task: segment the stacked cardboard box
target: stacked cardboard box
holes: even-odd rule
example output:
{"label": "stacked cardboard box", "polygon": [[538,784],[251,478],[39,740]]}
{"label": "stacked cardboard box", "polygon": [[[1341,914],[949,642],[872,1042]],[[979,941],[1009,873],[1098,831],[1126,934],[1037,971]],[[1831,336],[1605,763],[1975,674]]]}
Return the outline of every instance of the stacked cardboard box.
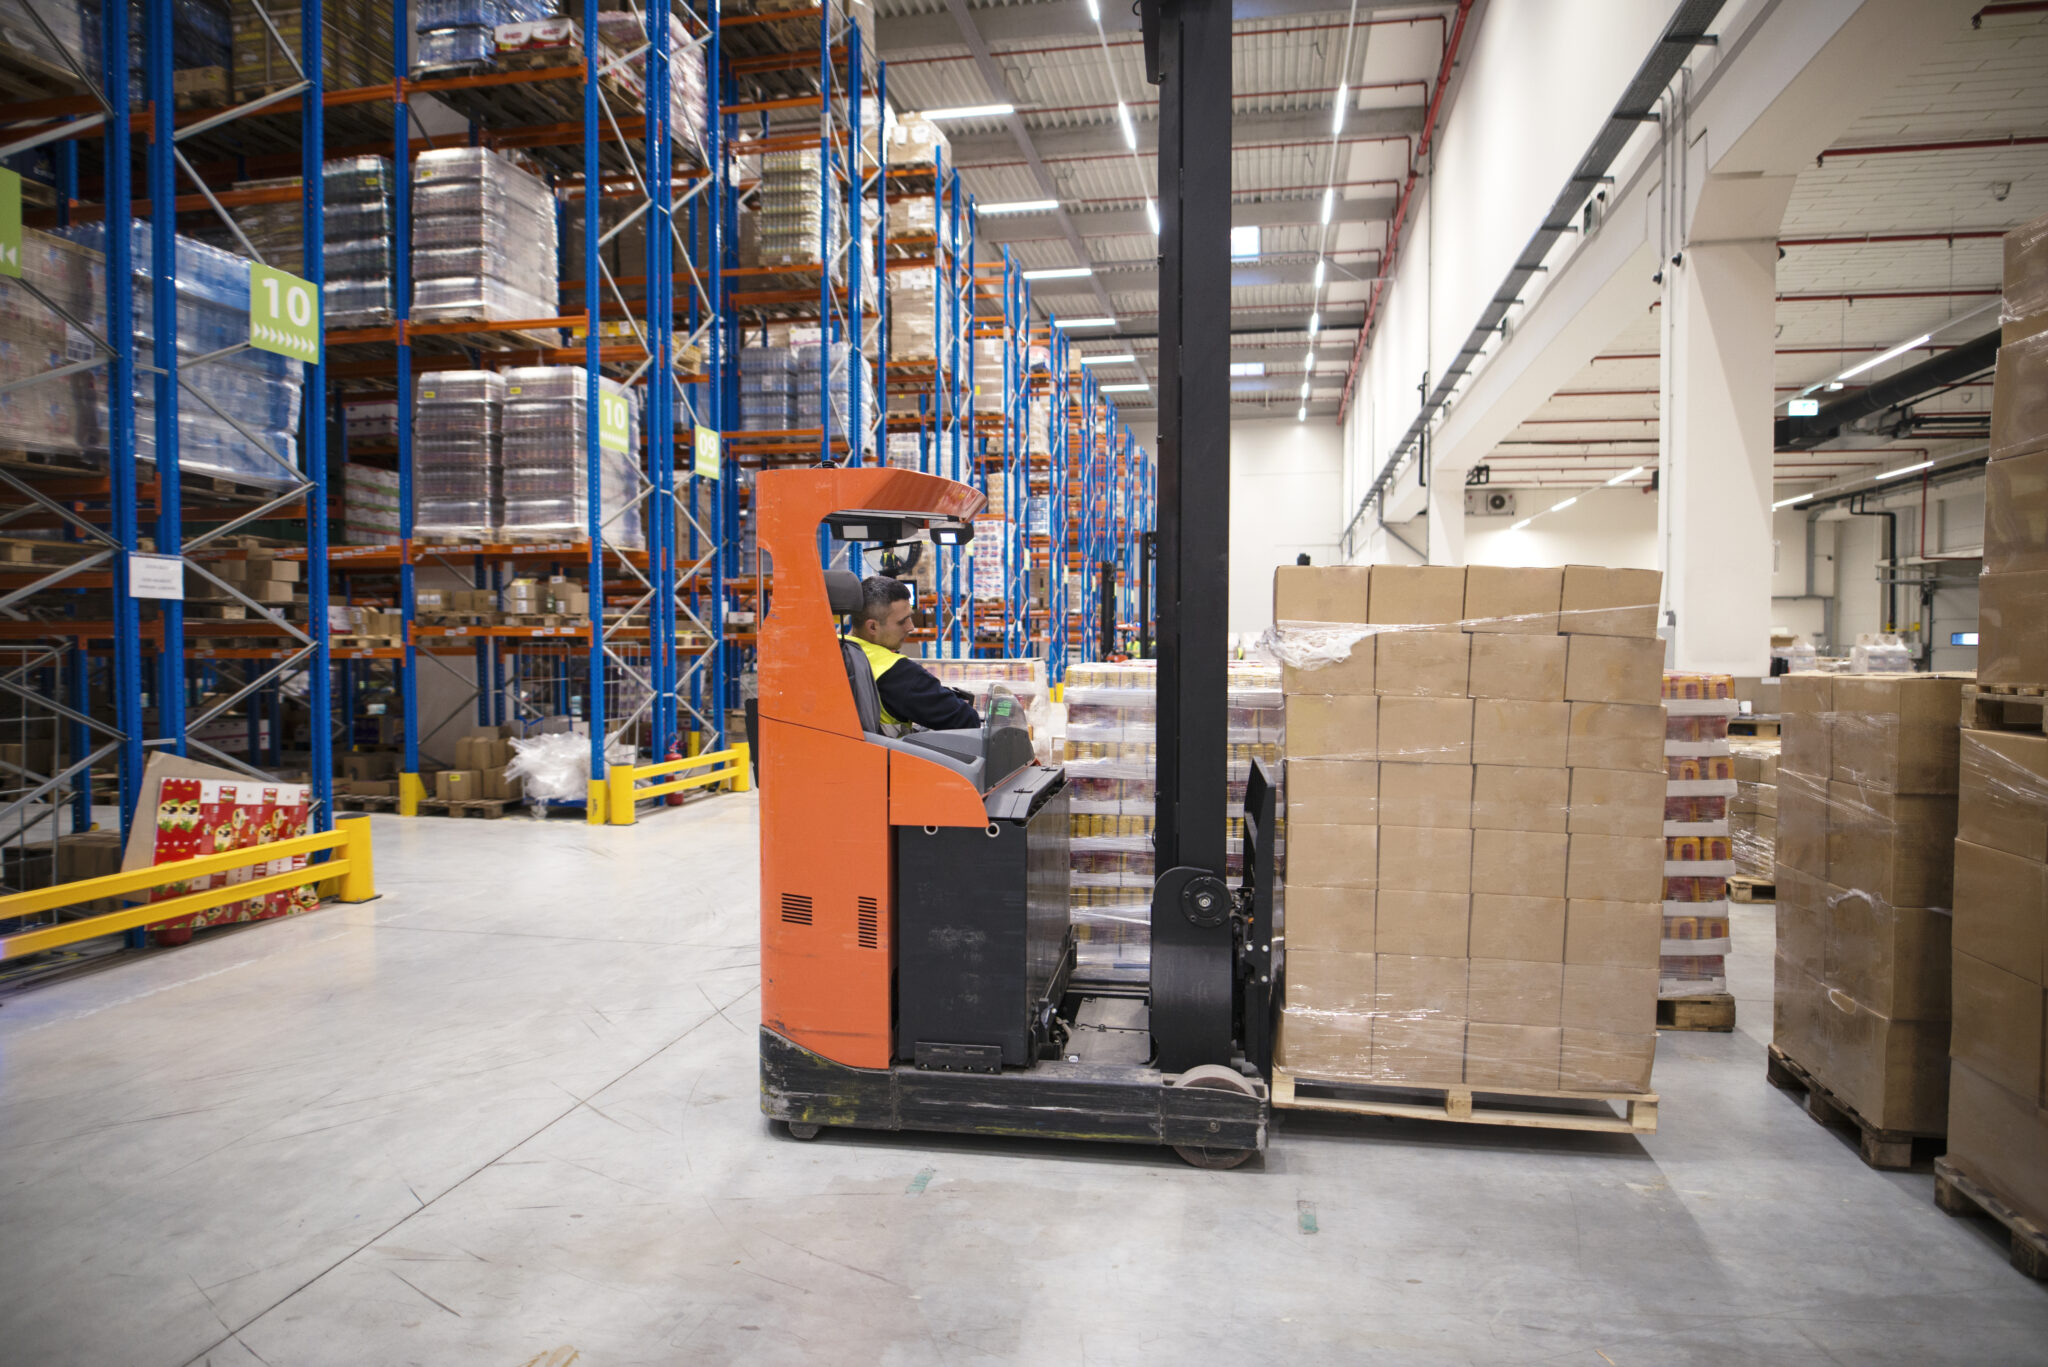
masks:
{"label": "stacked cardboard box", "polygon": [[[1961,735],[1958,839],[1955,858],[1952,1059],[1948,1162],[2039,1225],[2048,1225],[2048,1036],[2048,785],[2048,734],[1971,729]],[[2026,616],[2011,611],[2030,591],[2009,586],[2048,579],[2048,380],[2044,380],[2043,347],[2048,345],[2048,218],[2007,235],[2004,335],[1995,385],[1992,459],[1987,471],[1985,570],[1980,597],[1980,681],[2048,686],[2048,612],[2037,602]],[[2038,726],[2039,709],[2028,703],[2011,710]]]}
{"label": "stacked cardboard box", "polygon": [[1284,667],[1287,814],[1285,1003],[1276,1059],[1296,1074],[1337,1080],[1569,1091],[1637,1092],[1647,1088],[1654,1051],[1665,791],[1662,645],[1654,638],[1658,576],[1637,570],[1286,566],[1275,573],[1275,634]]}
{"label": "stacked cardboard box", "polygon": [[520,800],[524,797],[523,779],[507,777],[506,770],[513,757],[509,737],[504,733],[514,728],[494,728],[475,731],[457,740],[455,767],[435,774],[435,797],[443,801],[498,800]]}
{"label": "stacked cardboard box", "polygon": [[[390,40],[392,29],[390,0],[331,0],[321,11],[323,81],[328,90],[358,88],[390,80],[393,72]],[[302,51],[302,12],[297,6],[266,5],[262,14],[254,0],[236,0],[232,7],[232,83],[236,99],[250,99],[302,79],[292,60],[279,45],[280,37],[295,55]]]}
{"label": "stacked cardboard box", "polygon": [[1664,921],[1659,990],[1661,998],[1686,998],[1727,993],[1725,956],[1730,951],[1727,878],[1735,871],[1729,808],[1737,793],[1727,722],[1738,708],[1732,676],[1685,673],[1665,675],[1667,793],[1665,819]]}
{"label": "stacked cardboard box", "polygon": [[1961,679],[1941,676],[1791,674],[1782,681],[1783,741],[1778,770],[1776,1047],[1855,1109],[1870,1127],[1938,1135],[1946,1124],[1950,1001],[1949,966]]}
{"label": "stacked cardboard box", "polygon": [[[241,558],[209,562],[206,567],[209,572],[259,604],[278,606],[291,606],[303,580],[304,563],[299,560],[278,559],[275,548],[250,548]],[[196,601],[239,601],[217,585],[192,572],[188,577],[187,597]]]}
{"label": "stacked cardboard box", "polygon": [[1742,740],[1731,745],[1736,791],[1731,808],[1731,832],[1737,874],[1767,882],[1772,879],[1777,837],[1777,786],[1779,741],[1775,737]]}

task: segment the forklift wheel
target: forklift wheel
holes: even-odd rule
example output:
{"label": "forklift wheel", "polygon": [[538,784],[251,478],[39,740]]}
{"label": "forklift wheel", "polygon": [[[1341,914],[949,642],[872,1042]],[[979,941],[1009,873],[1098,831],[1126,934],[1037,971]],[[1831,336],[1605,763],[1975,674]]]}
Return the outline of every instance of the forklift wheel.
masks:
{"label": "forklift wheel", "polygon": [[[1187,1162],[1196,1167],[1214,1170],[1227,1170],[1240,1166],[1257,1152],[1251,1149],[1217,1148],[1195,1145],[1174,1145],[1175,1152]],[[1188,1087],[1210,1087],[1234,1090],[1250,1095],[1253,1090],[1249,1082],[1233,1070],[1217,1065],[1202,1065],[1179,1076],[1173,1085]]]}
{"label": "forklift wheel", "polygon": [[786,1122],[787,1131],[792,1138],[801,1141],[807,1141],[815,1139],[821,1133],[821,1125],[813,1123],[793,1122]]}

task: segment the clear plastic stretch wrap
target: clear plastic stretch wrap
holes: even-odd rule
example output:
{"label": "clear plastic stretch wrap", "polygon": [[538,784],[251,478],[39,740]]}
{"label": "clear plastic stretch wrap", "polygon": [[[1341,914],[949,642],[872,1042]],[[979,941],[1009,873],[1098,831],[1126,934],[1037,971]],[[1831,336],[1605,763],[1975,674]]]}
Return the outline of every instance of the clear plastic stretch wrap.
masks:
{"label": "clear plastic stretch wrap", "polygon": [[428,151],[415,159],[413,173],[412,318],[421,321],[510,321],[553,318],[557,311],[557,230],[553,196],[543,181],[489,149],[457,147]]}
{"label": "clear plastic stretch wrap", "polygon": [[2040,1226],[2048,1226],[2048,1091],[2043,1082],[2043,1025],[2048,983],[2048,733],[1971,729],[1961,733],[1958,838],[1955,851],[1949,1161]]}
{"label": "clear plastic stretch wrap", "polygon": [[[830,211],[817,148],[762,153],[756,214],[760,260],[763,266],[818,264],[823,258],[833,261],[833,283],[843,283],[843,247],[846,236],[845,213]],[[832,241],[825,242],[825,228],[829,218]]]}
{"label": "clear plastic stretch wrap", "polygon": [[1946,1130],[1953,888],[1955,878],[1962,676],[1790,674],[1780,679],[1783,734],[1777,774],[1777,928],[1775,1045],[1877,1128],[1938,1135]]}
{"label": "clear plastic stretch wrap", "polygon": [[400,487],[398,471],[354,463],[344,465],[341,505],[345,541],[350,544],[373,545],[396,543],[400,538]]}
{"label": "clear plastic stretch wrap", "polygon": [[[691,41],[678,14],[669,20],[670,63],[669,67],[671,119],[674,126],[673,140],[683,146],[701,166],[705,157],[705,134],[708,106],[703,45]],[[636,8],[600,12],[598,23],[599,36],[610,67],[607,76],[645,102],[646,52],[651,48],[642,13]],[[613,58],[633,53],[629,60],[617,63]]]}
{"label": "clear plastic stretch wrap", "polygon": [[[293,58],[302,51],[302,11],[296,6],[276,4],[274,0],[232,0],[230,11],[233,94],[237,100],[246,100],[294,84],[302,78]],[[392,70],[392,0],[324,0],[320,10],[323,83],[328,90],[356,89],[390,81]]]}
{"label": "clear plastic stretch wrap", "polygon": [[1730,831],[1737,874],[1764,882],[1771,882],[1775,857],[1778,807],[1777,802],[1778,740],[1774,737],[1732,741],[1730,749],[1737,792],[1730,806]]}
{"label": "clear plastic stretch wrap", "polygon": [[998,685],[1008,690],[1024,710],[1035,748],[1042,760],[1056,762],[1051,731],[1051,705],[1044,660],[1031,659],[920,659],[919,663],[944,685],[972,693],[977,711],[986,713],[991,690]]}
{"label": "clear plastic stretch wrap", "polygon": [[[875,389],[872,363],[845,342],[833,342],[829,349],[830,367],[829,388],[832,431],[835,439],[845,440],[850,450],[871,454],[874,440]],[[824,427],[825,361],[826,349],[822,344],[794,347],[790,377],[794,427],[806,430]],[[853,375],[860,376],[858,407],[854,404],[851,385]]]}
{"label": "clear plastic stretch wrap", "polygon": [[[502,508],[501,525],[507,533],[584,542],[589,536],[587,373],[581,366],[519,367],[505,371],[499,486]],[[645,549],[637,465],[640,432],[638,402],[633,392],[618,382],[600,376],[600,394],[625,404],[628,425],[622,450],[600,445],[602,540],[622,548]]]}
{"label": "clear plastic stretch wrap", "polygon": [[422,536],[489,537],[500,522],[499,467],[506,380],[494,371],[430,371],[419,376],[415,386],[414,439],[415,533]]}
{"label": "clear plastic stretch wrap", "polygon": [[746,346],[740,352],[740,429],[749,432],[785,431],[794,429],[796,381],[794,349],[787,347],[765,346]]}
{"label": "clear plastic stretch wrap", "polygon": [[889,352],[892,360],[932,362],[939,358],[946,337],[947,317],[939,303],[937,272],[927,267],[917,267],[890,272]]}
{"label": "clear plastic stretch wrap", "polygon": [[1282,666],[1285,699],[1284,1004],[1275,1062],[1300,1076],[1342,1081],[1553,1092],[1642,1093],[1650,1084],[1662,946],[1668,773],[1661,642],[1655,638],[1658,575],[1641,570],[1285,566],[1275,573],[1275,627],[1265,641]]}
{"label": "clear plastic stretch wrap", "polygon": [[[74,0],[0,0],[0,40],[10,51],[41,63],[53,73],[70,74],[67,53],[83,67],[88,77],[97,78],[99,71],[99,45],[97,39],[97,5],[90,11]],[[44,24],[40,27],[29,14],[31,5]]]}
{"label": "clear plastic stretch wrap", "polygon": [[[248,348],[184,370],[178,403],[180,467],[262,485],[283,486],[295,477],[303,368],[297,360]],[[0,397],[0,432],[20,448],[105,462],[107,449],[107,382],[103,367],[73,375],[36,381]],[[176,246],[178,345],[188,359],[248,342],[249,261],[195,240],[179,236]],[[96,332],[105,331],[105,225],[94,222],[67,228],[57,238],[23,230],[23,278]],[[98,348],[25,290],[0,279],[0,382],[30,379],[61,365],[92,358]],[[134,263],[133,322],[139,364],[135,377],[137,455],[150,461],[156,450],[155,378],[143,369],[154,338],[148,226],[136,219],[130,236]]]}
{"label": "clear plastic stretch wrap", "polygon": [[[1063,756],[1072,798],[1073,915],[1080,941],[1081,962],[1091,973],[1142,979],[1149,970],[1150,897],[1155,873],[1152,840],[1156,807],[1156,665],[1149,660],[1126,663],[1087,663],[1070,665],[1063,694],[1068,714]],[[1278,756],[1280,694],[1276,669],[1267,663],[1232,661],[1228,676],[1229,822],[1227,854],[1231,876],[1241,876],[1242,804],[1253,758],[1261,758],[1274,770]]]}

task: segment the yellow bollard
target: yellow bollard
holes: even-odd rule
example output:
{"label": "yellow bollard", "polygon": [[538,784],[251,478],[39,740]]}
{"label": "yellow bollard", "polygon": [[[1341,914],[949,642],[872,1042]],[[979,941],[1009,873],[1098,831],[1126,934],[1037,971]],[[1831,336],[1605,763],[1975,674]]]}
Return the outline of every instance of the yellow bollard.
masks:
{"label": "yellow bollard", "polygon": [[587,781],[586,804],[586,816],[587,824],[596,825],[606,824],[607,820],[609,787],[607,780],[602,778],[594,778]]}
{"label": "yellow bollard", "polygon": [[631,766],[614,766],[609,772],[609,813],[610,825],[632,825],[637,823],[637,805],[633,792],[636,779],[635,769]]}
{"label": "yellow bollard", "polygon": [[402,773],[398,779],[399,815],[413,818],[419,814],[419,804],[426,795],[426,789],[421,776],[416,773]]}
{"label": "yellow bollard", "polygon": [[340,817],[336,822],[336,829],[346,834],[347,840],[341,851],[349,867],[340,880],[339,901],[354,903],[372,900],[378,895],[375,888],[370,819],[366,814]]}

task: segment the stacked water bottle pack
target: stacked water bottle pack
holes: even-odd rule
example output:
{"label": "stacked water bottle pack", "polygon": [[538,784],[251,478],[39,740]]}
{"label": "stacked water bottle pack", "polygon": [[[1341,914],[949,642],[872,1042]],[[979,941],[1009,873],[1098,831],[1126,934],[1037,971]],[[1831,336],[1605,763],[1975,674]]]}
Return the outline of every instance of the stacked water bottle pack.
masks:
{"label": "stacked water bottle pack", "polygon": [[415,512],[414,531],[419,536],[488,537],[501,519],[497,476],[507,381],[498,373],[476,370],[424,372],[416,381],[413,442]]}
{"label": "stacked water bottle pack", "polygon": [[[849,450],[871,451],[873,442],[874,384],[871,363],[845,342],[834,342],[829,347],[830,367],[829,385],[831,430],[835,440],[845,440]],[[825,367],[826,349],[815,344],[792,348],[793,426],[807,431],[824,428],[825,414],[822,398],[827,386]],[[859,382],[858,405],[853,401],[852,382],[857,375]]]}
{"label": "stacked water bottle pack", "polygon": [[553,10],[549,0],[413,0],[414,29],[417,34],[413,71],[492,65],[496,58],[496,26],[545,19]]}
{"label": "stacked water bottle pack", "polygon": [[[363,327],[389,322],[392,317],[393,235],[391,163],[386,157],[366,156],[331,160],[324,164],[325,322],[328,327]],[[242,235],[268,266],[303,276],[304,213],[298,195],[289,199],[246,207],[236,214]],[[240,243],[215,219],[203,227],[204,240],[233,251]],[[236,190],[300,188],[300,177],[236,182]]]}
{"label": "stacked water bottle pack", "polygon": [[545,183],[500,154],[480,147],[431,150],[415,159],[413,173],[412,271],[415,278],[412,317],[420,321],[504,321],[553,318],[557,308],[557,232],[552,195]]}
{"label": "stacked water bottle pack", "polygon": [[795,380],[792,351],[789,347],[748,346],[740,352],[740,428],[748,432],[785,431],[794,427],[793,402]]}
{"label": "stacked water bottle pack", "polygon": [[[585,540],[589,529],[587,373],[581,366],[520,367],[506,371],[500,482],[503,528],[507,534],[568,540]],[[615,546],[637,549],[645,547],[634,453],[639,450],[639,415],[634,393],[621,383],[599,377],[602,400],[624,404],[628,424],[622,450],[600,444],[601,498],[601,539]]]}
{"label": "stacked water bottle pack", "polygon": [[[178,399],[178,442],[181,467],[259,484],[284,485],[296,478],[298,428],[303,370],[300,363],[278,354],[246,348],[200,365],[183,364]],[[177,312],[175,322],[180,356],[189,358],[226,350],[249,341],[249,261],[190,238],[176,239]],[[133,319],[138,363],[150,357],[155,335],[149,231],[143,220],[131,220]],[[143,460],[156,458],[155,378],[138,364],[135,380],[137,454]],[[104,255],[106,225],[97,222],[65,228],[61,234]],[[103,381],[94,389],[98,432],[106,432],[106,390]],[[104,285],[96,293],[97,306],[104,313]]]}
{"label": "stacked water bottle pack", "polygon": [[[834,262],[834,281],[841,279],[839,247],[845,242],[844,214],[830,213],[820,169],[820,152],[813,148],[764,153],[762,157],[757,211],[759,255],[762,266],[782,266],[820,263],[822,250]],[[828,248],[824,241],[824,229],[829,218],[832,238]]]}

